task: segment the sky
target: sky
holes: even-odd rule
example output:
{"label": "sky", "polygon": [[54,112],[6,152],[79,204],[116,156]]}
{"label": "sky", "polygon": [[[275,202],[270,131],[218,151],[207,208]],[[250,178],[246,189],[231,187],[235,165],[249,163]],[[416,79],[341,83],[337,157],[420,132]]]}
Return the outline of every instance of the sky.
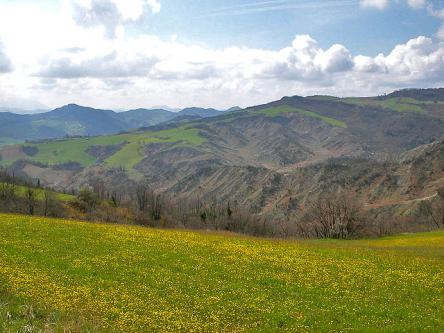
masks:
{"label": "sky", "polygon": [[325,94],[339,96],[366,96],[384,94],[398,89],[444,86],[444,0],[192,0],[0,0],[0,107],[30,109],[53,108],[72,103],[107,109],[126,109],[166,105],[176,108],[194,106],[224,108],[256,105],[279,99],[284,96]]}

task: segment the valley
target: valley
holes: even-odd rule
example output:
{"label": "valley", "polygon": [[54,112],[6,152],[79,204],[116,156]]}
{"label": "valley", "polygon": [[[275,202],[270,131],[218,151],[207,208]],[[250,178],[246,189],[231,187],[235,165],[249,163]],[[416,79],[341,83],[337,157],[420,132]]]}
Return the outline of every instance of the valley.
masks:
{"label": "valley", "polygon": [[[372,98],[337,98],[325,96],[301,97],[286,97],[278,101],[205,118],[165,122],[149,127],[113,135],[53,139],[2,147],[0,164],[19,174],[40,179],[47,185],[66,192],[74,191],[100,180],[112,188],[130,189],[143,179],[160,191],[183,196],[199,196],[206,200],[234,200],[255,213],[292,216],[298,214],[298,208],[322,194],[325,188],[334,191],[345,187],[354,190],[367,207],[381,207],[392,206],[403,211],[409,209],[396,207],[400,203],[411,205],[417,197],[433,195],[443,184],[443,154],[444,116],[443,89],[394,92],[390,95]],[[421,178],[414,170],[429,174]]]}

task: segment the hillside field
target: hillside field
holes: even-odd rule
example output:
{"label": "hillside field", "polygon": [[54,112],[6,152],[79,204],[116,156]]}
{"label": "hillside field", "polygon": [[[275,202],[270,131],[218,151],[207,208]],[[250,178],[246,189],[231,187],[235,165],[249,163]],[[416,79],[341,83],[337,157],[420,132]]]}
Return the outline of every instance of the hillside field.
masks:
{"label": "hillside field", "polygon": [[35,331],[46,328],[59,333],[68,327],[100,332],[120,331],[125,332],[293,332],[329,331],[444,332],[444,232],[404,235],[376,240],[338,241],[283,241],[249,238],[230,234],[149,229],[140,227],[96,224],[12,215],[0,215],[0,300],[0,331],[15,332],[27,325]]}
{"label": "hillside field", "polygon": [[[53,195],[54,199],[56,199],[62,202],[68,202],[74,200],[75,197],[73,195],[62,193],[51,191],[46,191],[50,194]],[[27,194],[28,188],[28,187],[20,185],[15,185],[16,193],[17,197],[25,198]],[[32,188],[35,193],[35,195],[36,199],[40,200],[44,200],[44,194],[45,190],[44,189],[36,188]],[[4,185],[4,183],[0,182],[0,187]]]}

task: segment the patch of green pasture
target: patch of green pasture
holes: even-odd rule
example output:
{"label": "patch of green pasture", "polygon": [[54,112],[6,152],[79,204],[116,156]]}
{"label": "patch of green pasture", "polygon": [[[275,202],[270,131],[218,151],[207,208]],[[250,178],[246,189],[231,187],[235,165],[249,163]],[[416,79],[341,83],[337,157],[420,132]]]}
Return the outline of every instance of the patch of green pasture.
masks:
{"label": "patch of green pasture", "polygon": [[[137,132],[114,135],[86,138],[73,138],[36,143],[25,144],[27,146],[37,148],[37,153],[33,156],[29,156],[28,160],[34,161],[48,165],[56,165],[75,161],[85,167],[92,165],[96,162],[96,158],[87,152],[90,147],[97,146],[104,146],[120,144],[126,143],[117,153],[110,157],[105,161],[107,165],[114,166],[122,166],[128,169],[132,168],[143,159],[144,155],[143,150],[143,146],[149,143],[160,142],[175,142],[187,145],[199,145],[206,141],[200,135],[198,129],[184,126],[178,128],[154,132]],[[0,161],[3,164],[12,163],[12,161]]]}
{"label": "patch of green pasture", "polygon": [[[67,202],[71,201],[75,198],[73,195],[62,193],[51,191],[48,192],[53,195],[54,195],[55,198],[63,202]],[[25,197],[28,189],[27,187],[19,185],[16,186],[17,195],[21,197]],[[33,189],[38,200],[42,200],[44,199],[44,195],[45,189],[34,188]]]}
{"label": "patch of green pasture", "polygon": [[298,113],[308,117],[319,119],[332,126],[346,128],[347,126],[345,122],[329,117],[318,114],[311,111],[306,110],[289,106],[281,106],[277,107],[269,108],[258,110],[253,112],[266,115],[267,116],[276,116],[283,113]]}
{"label": "patch of green pasture", "polygon": [[128,170],[132,169],[146,157],[144,151],[145,146],[150,143],[172,143],[177,142],[178,144],[196,146],[203,144],[206,140],[199,135],[199,129],[193,128],[186,126],[188,127],[182,127],[155,132],[147,132],[139,134],[135,134],[127,138],[128,143],[116,153],[105,160],[105,163],[110,166],[121,166]]}
{"label": "patch of green pasture", "polygon": [[379,107],[390,110],[398,112],[424,112],[425,110],[423,106],[430,103],[416,100],[411,98],[407,98],[403,97],[403,98],[378,99],[372,98],[344,98],[340,100],[345,103],[350,104],[361,106],[372,106]]}

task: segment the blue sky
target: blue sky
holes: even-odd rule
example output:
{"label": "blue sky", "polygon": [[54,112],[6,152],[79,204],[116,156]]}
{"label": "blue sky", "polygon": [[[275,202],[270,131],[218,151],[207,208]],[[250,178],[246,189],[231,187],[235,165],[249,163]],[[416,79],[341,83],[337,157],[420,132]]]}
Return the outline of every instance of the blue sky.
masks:
{"label": "blue sky", "polygon": [[388,52],[395,46],[419,35],[432,36],[440,26],[440,19],[430,17],[425,9],[413,9],[404,2],[397,4],[391,4],[384,10],[363,8],[357,0],[309,0],[271,1],[231,0],[226,1],[204,0],[197,1],[167,0],[162,2],[162,11],[151,19],[145,28],[164,38],[177,33],[183,40],[195,43],[204,43],[212,47],[226,47],[232,45],[242,45],[255,48],[279,49],[285,47],[298,34],[308,34],[317,40],[323,48],[335,43],[345,44],[353,53],[375,55],[379,52]]}
{"label": "blue sky", "polygon": [[245,106],[263,103],[289,95],[329,94],[339,96],[374,95],[410,87],[435,87],[444,85],[444,2],[440,0],[213,0],[0,0],[0,106],[29,108],[54,107],[68,103],[76,103],[98,107],[119,109],[157,105],[169,105],[173,107],[200,106],[224,108],[236,105]]}

